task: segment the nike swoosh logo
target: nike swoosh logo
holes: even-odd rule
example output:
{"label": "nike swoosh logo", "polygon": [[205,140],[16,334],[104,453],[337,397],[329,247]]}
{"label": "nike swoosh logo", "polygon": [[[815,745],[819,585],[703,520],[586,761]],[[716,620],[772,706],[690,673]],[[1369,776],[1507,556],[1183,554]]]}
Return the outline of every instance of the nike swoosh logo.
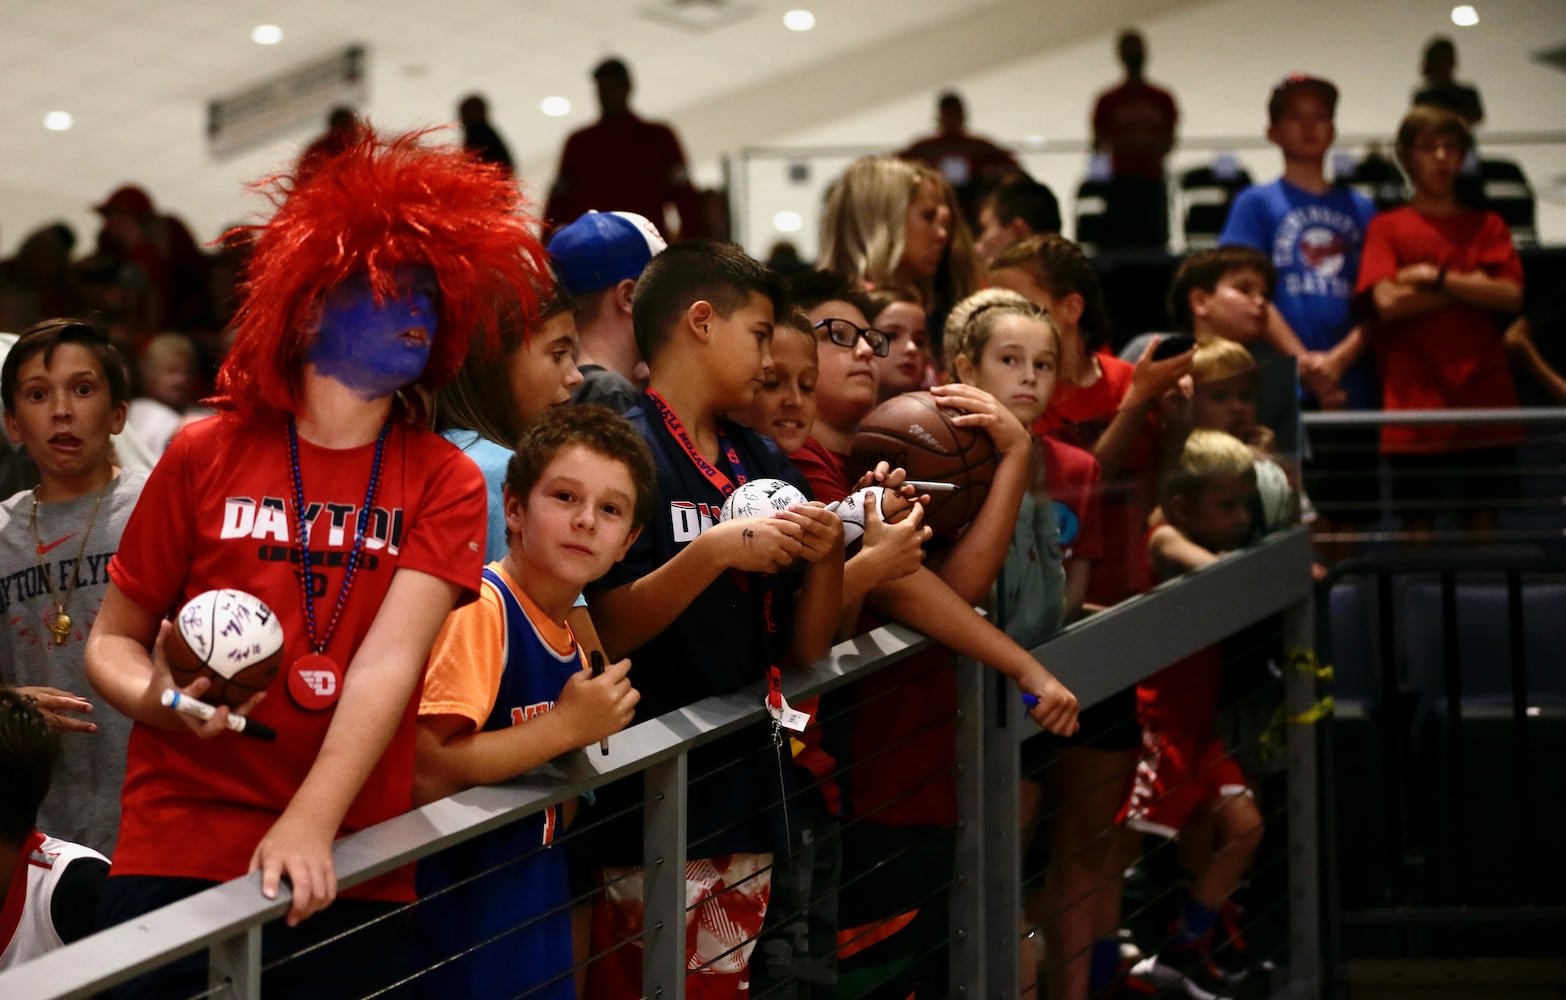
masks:
{"label": "nike swoosh logo", "polygon": [[42,556],[66,541],[74,537],[74,532],[57,540],[47,545],[45,545],[40,542],[37,547],[37,555]]}

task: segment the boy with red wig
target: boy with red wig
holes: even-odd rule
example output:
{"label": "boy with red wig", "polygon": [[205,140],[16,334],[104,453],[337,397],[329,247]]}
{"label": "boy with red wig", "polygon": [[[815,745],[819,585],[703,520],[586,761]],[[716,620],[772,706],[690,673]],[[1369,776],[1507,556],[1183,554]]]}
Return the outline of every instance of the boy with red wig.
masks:
{"label": "boy with red wig", "polygon": [[[109,703],[133,719],[120,836],[99,916],[106,926],[128,920],[224,881],[259,871],[262,895],[274,899],[285,876],[293,888],[286,924],[268,925],[263,936],[266,990],[293,997],[362,995],[385,982],[396,920],[332,940],[414,898],[411,869],[400,869],[356,887],[328,913],[301,924],[336,897],[332,841],[407,811],[412,797],[415,691],[428,651],[448,611],[474,598],[480,579],[486,514],[484,485],[476,467],[451,444],[425,429],[419,390],[433,390],[455,374],[474,334],[495,338],[495,304],[508,300],[531,312],[544,259],[509,177],[458,152],[421,147],[416,134],[385,141],[366,130],[351,146],[299,178],[270,184],[277,213],[254,231],[255,250],[234,347],[218,377],[218,414],[177,434],[151,477],[110,568],[111,583],[87,647],[88,678]],[[283,624],[283,667],[267,690],[236,709],[278,731],[273,745],[227,732],[227,707],[202,724],[161,706],[160,694],[174,687],[164,654],[166,615],[197,593],[216,588],[244,589],[266,602]],[[205,956],[198,954],[123,987],[123,995],[187,995],[206,987]],[[332,943],[274,967],[276,959],[323,942]],[[198,698],[209,685],[203,677],[179,690]]]}

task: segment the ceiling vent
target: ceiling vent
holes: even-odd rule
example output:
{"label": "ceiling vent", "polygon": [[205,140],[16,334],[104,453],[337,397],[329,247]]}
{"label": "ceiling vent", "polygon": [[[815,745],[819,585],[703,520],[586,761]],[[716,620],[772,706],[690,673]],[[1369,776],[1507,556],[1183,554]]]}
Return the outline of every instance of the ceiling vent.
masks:
{"label": "ceiling vent", "polygon": [[639,9],[638,13],[646,19],[693,34],[703,34],[744,20],[758,13],[758,4],[741,0],[660,0]]}
{"label": "ceiling vent", "polygon": [[1561,46],[1553,49],[1535,53],[1533,57],[1535,61],[1561,71],[1566,71],[1566,46]]}

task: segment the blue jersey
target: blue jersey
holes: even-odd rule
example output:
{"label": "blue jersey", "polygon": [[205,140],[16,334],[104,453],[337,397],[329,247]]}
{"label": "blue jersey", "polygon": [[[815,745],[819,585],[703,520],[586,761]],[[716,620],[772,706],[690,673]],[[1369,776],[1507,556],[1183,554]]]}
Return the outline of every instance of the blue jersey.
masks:
{"label": "blue jersey", "polygon": [[[1351,308],[1366,230],[1375,210],[1369,199],[1347,188],[1334,187],[1322,194],[1314,194],[1281,180],[1245,189],[1235,200],[1220,238],[1221,245],[1247,245],[1270,255],[1279,277],[1274,303],[1308,351],[1325,351],[1340,343],[1356,324]],[[1374,399],[1374,374],[1366,352],[1341,381],[1351,408],[1371,407]]]}
{"label": "blue jersey", "polygon": [[[418,936],[431,961],[443,960],[483,942],[488,943],[417,980],[428,997],[527,996],[550,1000],[574,1000],[570,896],[564,847],[552,846],[559,826],[558,806],[553,807],[418,862]],[[484,597],[470,613],[491,613],[497,597],[503,620],[502,647],[505,666],[493,708],[481,729],[488,732],[523,724],[552,708],[565,684],[582,666],[578,648],[555,649],[504,578],[492,566],[484,569]]]}
{"label": "blue jersey", "polygon": [[[785,650],[798,577],[789,571],[772,578],[731,572],[720,575],[661,633],[633,652],[631,679],[641,696],[635,719],[637,723],[714,695],[728,694],[763,681],[768,663]],[[692,859],[730,853],[760,853],[784,847],[784,829],[800,829],[798,821],[786,828],[778,805],[780,790],[779,769],[767,722],[759,722],[689,753],[690,792],[687,827]],[[605,589],[627,584],[659,568],[718,520],[725,495],[696,468],[650,401],[624,415],[648,443],[656,467],[657,491],[653,517],[623,559],[598,584]],[[784,479],[804,491],[807,484],[771,441],[743,425],[720,422],[724,449],[717,470],[734,482],[767,478]],[[639,809],[604,823],[595,842],[595,860],[604,865],[641,865],[641,815]],[[600,789],[594,814],[613,816],[643,801],[640,777]],[[767,586],[773,589],[773,618],[781,632],[769,643],[762,604]],[[784,767],[785,780],[791,781],[792,767]]]}

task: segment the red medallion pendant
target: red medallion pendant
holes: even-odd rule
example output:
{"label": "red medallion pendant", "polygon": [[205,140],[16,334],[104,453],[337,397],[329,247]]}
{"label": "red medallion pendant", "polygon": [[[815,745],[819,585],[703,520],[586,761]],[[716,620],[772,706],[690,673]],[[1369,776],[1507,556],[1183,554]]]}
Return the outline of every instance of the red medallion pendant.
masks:
{"label": "red medallion pendant", "polygon": [[301,708],[308,711],[321,711],[334,706],[340,696],[343,674],[341,667],[331,658],[321,653],[312,653],[301,657],[293,662],[289,669],[286,686],[291,699]]}

